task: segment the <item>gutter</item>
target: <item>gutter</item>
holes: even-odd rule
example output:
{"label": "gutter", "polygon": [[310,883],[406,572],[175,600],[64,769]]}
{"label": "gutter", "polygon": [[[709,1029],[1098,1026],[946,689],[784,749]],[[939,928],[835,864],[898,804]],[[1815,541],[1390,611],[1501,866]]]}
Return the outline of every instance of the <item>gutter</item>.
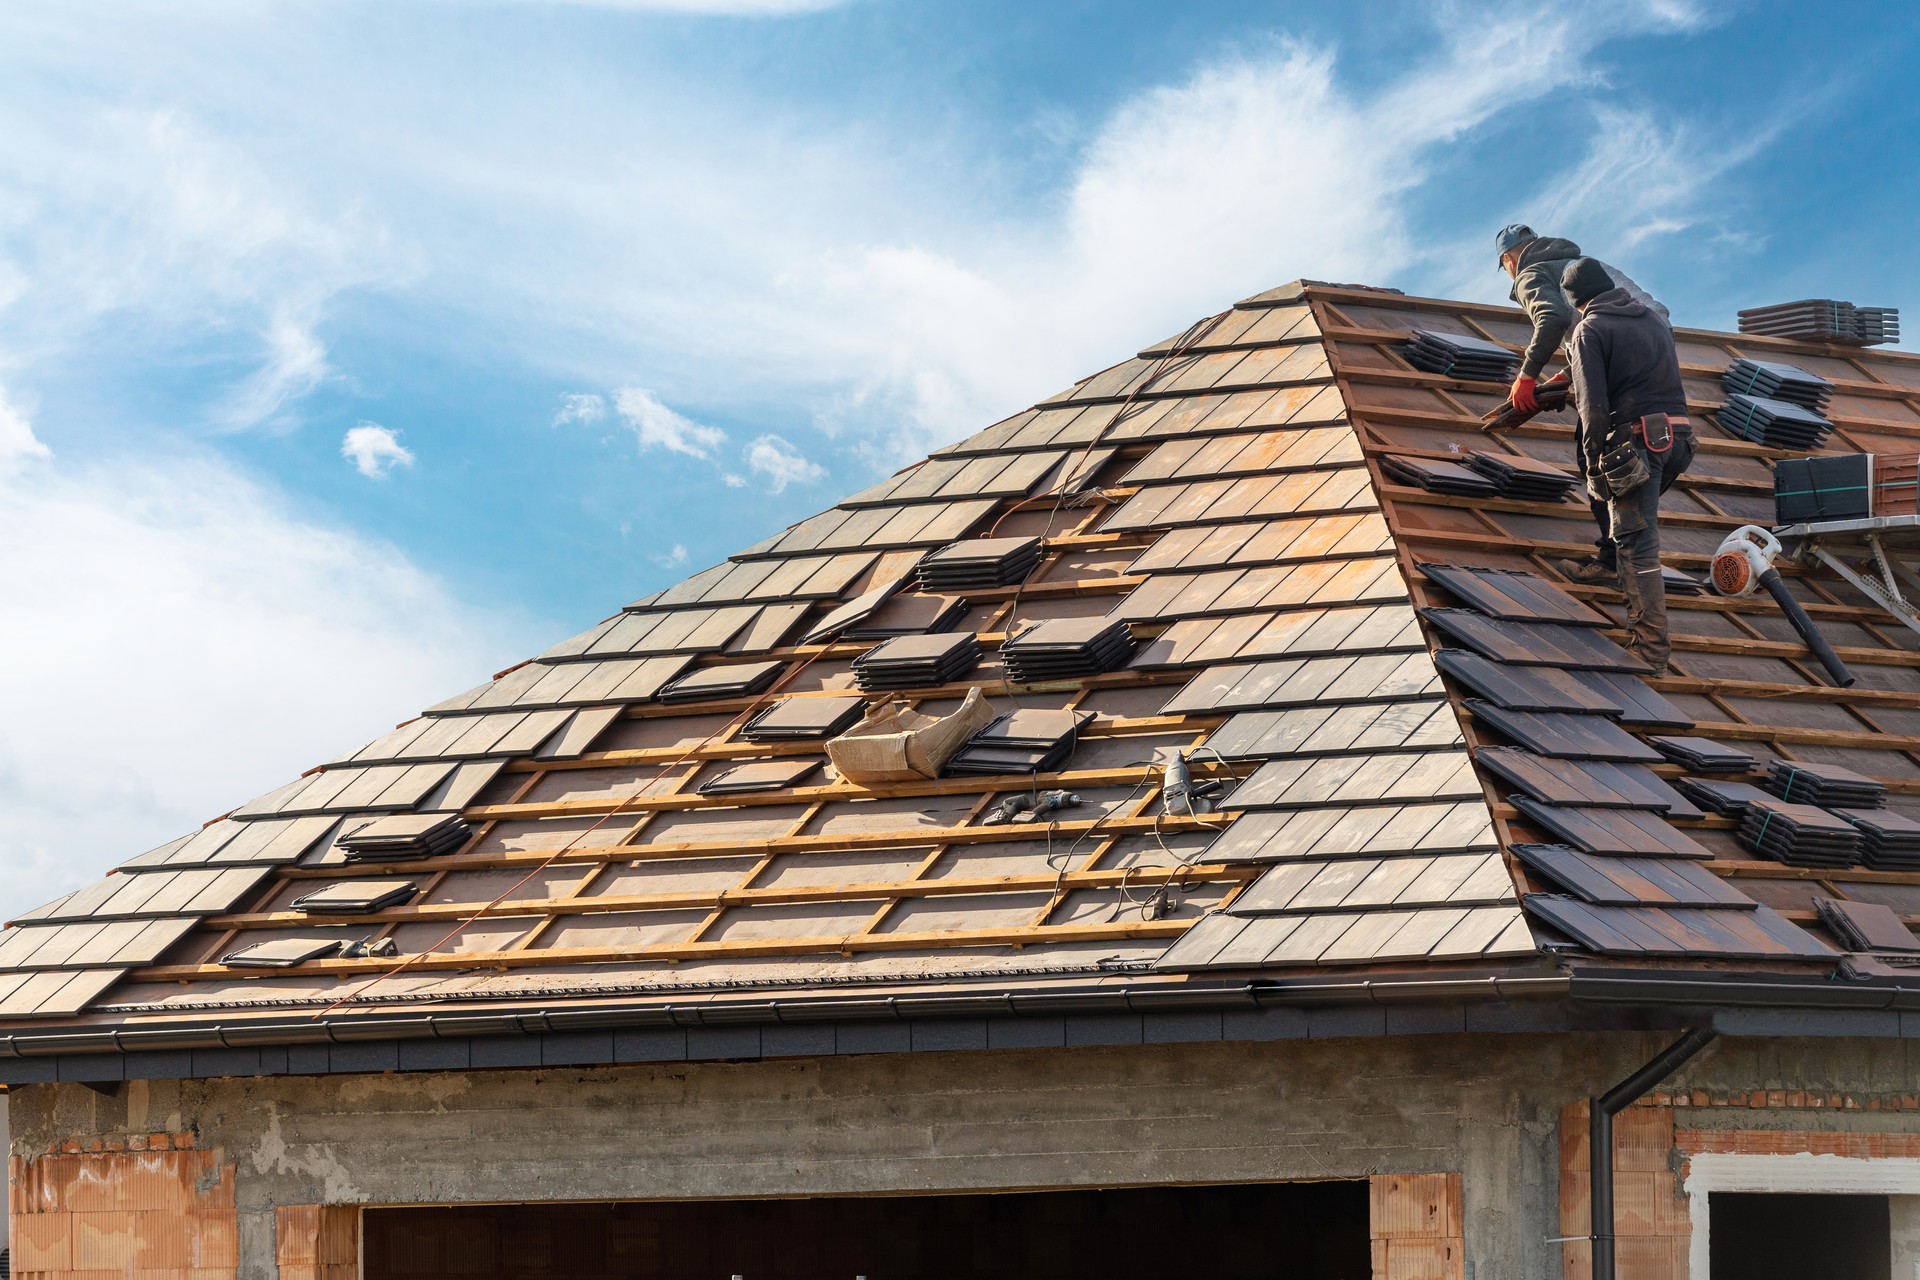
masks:
{"label": "gutter", "polygon": [[0,1035],[0,1060],[72,1054],[97,1054],[548,1034],[623,1029],[843,1021],[1240,1011],[1313,1004],[1400,1004],[1437,1001],[1535,999],[1567,995],[1567,975],[1521,976],[1487,975],[1395,980],[1374,978],[1289,984],[1241,983],[1152,987],[1092,987],[1049,992],[1007,990],[948,994],[773,998],[672,1005],[597,1004],[499,1013],[426,1013],[414,1015],[357,1015],[230,1022],[204,1021],[154,1028],[54,1029]]}

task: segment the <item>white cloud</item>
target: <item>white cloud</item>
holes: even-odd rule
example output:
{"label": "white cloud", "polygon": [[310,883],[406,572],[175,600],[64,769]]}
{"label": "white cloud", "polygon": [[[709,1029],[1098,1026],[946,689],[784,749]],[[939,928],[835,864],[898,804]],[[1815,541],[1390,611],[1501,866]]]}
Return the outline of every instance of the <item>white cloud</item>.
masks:
{"label": "white cloud", "polygon": [[60,895],[116,864],[270,789],[538,647],[523,621],[470,611],[388,545],[287,515],[290,499],[207,455],[176,446],[166,457],[73,467],[43,459],[0,483],[0,597],[9,601],[0,682],[0,813],[0,918]]}
{"label": "white cloud", "polygon": [[652,391],[632,386],[617,389],[614,394],[615,408],[622,420],[633,432],[642,451],[661,448],[699,458],[710,458],[726,440],[725,432],[689,419],[669,408]]}
{"label": "white cloud", "polygon": [[683,544],[676,543],[667,552],[649,557],[660,568],[671,569],[681,567],[690,562],[690,554],[687,547]]}
{"label": "white cloud", "polygon": [[400,444],[397,433],[379,424],[364,422],[346,431],[342,441],[341,455],[352,462],[361,475],[374,479],[385,478],[394,466],[411,467],[415,460],[413,453]]}
{"label": "white cloud", "polygon": [[30,460],[43,459],[51,456],[47,446],[37,438],[29,421],[8,399],[4,386],[0,386],[0,479],[17,470]]}
{"label": "white cloud", "polygon": [[791,443],[776,435],[766,434],[754,439],[742,453],[748,467],[766,478],[770,493],[781,493],[790,485],[822,479],[826,474],[824,469],[801,454]]}
{"label": "white cloud", "polygon": [[729,488],[738,489],[746,487],[748,482],[744,476],[730,472],[723,475],[723,483]]}
{"label": "white cloud", "polygon": [[590,424],[599,422],[604,419],[606,408],[605,399],[601,395],[590,393],[566,393],[561,398],[561,407],[554,417],[552,425],[559,426],[573,423]]}

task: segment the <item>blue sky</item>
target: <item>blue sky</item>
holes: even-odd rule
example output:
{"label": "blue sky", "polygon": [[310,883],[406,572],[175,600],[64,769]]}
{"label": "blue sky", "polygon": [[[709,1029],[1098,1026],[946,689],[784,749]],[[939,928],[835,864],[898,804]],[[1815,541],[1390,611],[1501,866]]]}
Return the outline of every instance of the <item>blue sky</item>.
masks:
{"label": "blue sky", "polygon": [[1916,22],[1904,5],[1640,2],[1571,17],[1553,5],[912,3],[907,0],[424,0],[74,4],[15,0],[0,15],[0,638],[0,912],[20,908],[205,819],[488,673],[1237,298],[1302,275],[1494,300],[1491,231],[1514,218],[1575,237],[1658,292],[1683,323],[1730,327],[1736,307],[1811,295],[1902,306],[1916,285]]}

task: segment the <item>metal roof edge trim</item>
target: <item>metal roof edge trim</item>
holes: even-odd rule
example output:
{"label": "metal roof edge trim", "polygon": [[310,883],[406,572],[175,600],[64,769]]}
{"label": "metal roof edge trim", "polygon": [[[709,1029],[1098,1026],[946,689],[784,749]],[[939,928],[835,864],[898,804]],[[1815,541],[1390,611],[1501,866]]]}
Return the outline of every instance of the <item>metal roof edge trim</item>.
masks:
{"label": "metal roof edge trim", "polygon": [[516,1012],[282,1020],[255,1024],[203,1023],[191,1026],[73,1031],[57,1030],[0,1035],[0,1060],[79,1054],[98,1054],[519,1035],[548,1035],[600,1030],[842,1021],[911,1020],[991,1016],[1056,1016],[1070,1014],[1156,1014],[1242,1010],[1306,1004],[1401,1004],[1419,1001],[1533,999],[1567,994],[1566,975],[1518,977],[1487,974],[1399,979],[1372,978],[1268,984],[1251,981],[1161,989],[1093,988],[1044,993],[1007,990],[969,994],[749,1001],[700,1005],[609,1006]]}

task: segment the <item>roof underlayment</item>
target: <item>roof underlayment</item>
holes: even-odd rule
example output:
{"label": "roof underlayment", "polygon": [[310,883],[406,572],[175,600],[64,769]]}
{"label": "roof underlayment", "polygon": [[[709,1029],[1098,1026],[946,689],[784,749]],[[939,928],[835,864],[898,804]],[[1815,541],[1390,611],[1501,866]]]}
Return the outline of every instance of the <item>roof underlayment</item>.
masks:
{"label": "roof underlayment", "polygon": [[[1558,581],[1546,559],[1583,553],[1594,536],[1584,503],[1432,493],[1388,476],[1382,458],[1456,460],[1474,449],[1569,464],[1571,419],[1551,414],[1496,439],[1477,429],[1505,388],[1414,371],[1398,350],[1415,328],[1523,343],[1518,312],[1350,287],[1291,285],[1254,297],[763,542],[163,848],[0,932],[0,1032],[160,1027],[219,1014],[225,1026],[339,1009],[564,1007],[567,1000],[694,1004],[744,992],[1040,990],[1090,982],[1159,991],[1223,977],[1545,975],[1588,966],[1820,980],[1846,959],[1814,899],[1881,905],[1920,918],[1920,871],[1787,865],[1748,851],[1730,818],[1683,796],[1654,736],[1700,735],[1790,764],[1838,764],[1886,782],[1888,812],[1920,818],[1920,638],[1828,576],[1798,570],[1791,584],[1860,681],[1832,689],[1772,601],[1674,595],[1672,672],[1645,680],[1620,648],[1618,593]],[[1714,429],[1719,373],[1738,356],[1790,361],[1834,383],[1832,452],[1920,453],[1920,357],[1681,330],[1680,352],[1701,444],[1692,472],[1662,500],[1666,562],[1697,576],[1725,531],[1772,518],[1770,451]],[[1050,755],[1058,768],[856,786],[826,763],[821,737],[892,697],[944,716],[977,686],[998,715],[1030,712],[970,755],[968,770]],[[988,555],[915,572],[928,553],[959,542],[1037,539],[1041,559],[1025,580],[997,584]],[[1193,748],[1194,779],[1224,782],[1219,813],[1166,813],[1161,767]],[[1006,796],[1058,787],[1082,801],[1032,824],[984,822]],[[975,635],[980,652],[913,639],[856,668],[870,649],[929,630]],[[346,836],[393,815],[380,856],[350,857]],[[1128,622],[1137,647],[1115,660],[1103,618]],[[1072,655],[1097,650],[1118,669],[1075,678]],[[1079,724],[1051,753],[1019,730]],[[227,965],[242,950],[277,967]]]}

